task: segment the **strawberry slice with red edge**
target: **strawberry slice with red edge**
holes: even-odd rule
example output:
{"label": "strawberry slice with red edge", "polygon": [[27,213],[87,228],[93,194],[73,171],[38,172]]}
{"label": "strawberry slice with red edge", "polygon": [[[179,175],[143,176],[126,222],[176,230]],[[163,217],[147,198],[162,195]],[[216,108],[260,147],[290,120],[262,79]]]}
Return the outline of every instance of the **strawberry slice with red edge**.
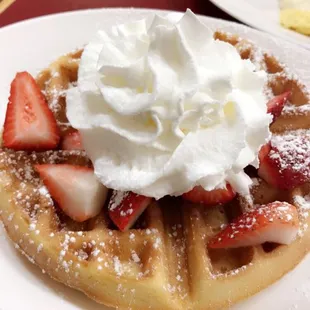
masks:
{"label": "strawberry slice with red edge", "polygon": [[132,227],[136,221],[144,211],[152,202],[152,198],[141,195],[136,194],[132,192],[128,191],[123,192],[114,190],[109,203],[108,208],[109,215],[114,224],[122,231],[126,231]]}
{"label": "strawberry slice with red edge", "polygon": [[10,95],[5,118],[3,134],[3,147],[10,148],[16,150],[32,150],[41,151],[55,149],[59,142],[60,138],[59,131],[55,118],[34,78],[28,72],[22,72],[17,74],[11,85]]}
{"label": "strawberry slice with red edge", "polygon": [[61,148],[64,150],[84,150],[83,146],[82,145],[81,136],[79,132],[80,131],[74,130],[76,131],[69,132],[64,136],[62,141]]}
{"label": "strawberry slice with red edge", "polygon": [[310,181],[310,137],[298,133],[294,134],[289,134],[273,136],[271,142],[261,148],[259,155],[260,164],[257,174],[269,184],[279,189],[290,190],[305,183]]}
{"label": "strawberry slice with red edge", "polygon": [[298,213],[296,207],[286,202],[278,202],[278,201],[261,206],[254,210],[245,213],[226,226],[222,231],[208,241],[208,248],[234,248],[259,245],[268,242],[272,242],[280,244],[289,244],[295,240],[299,229]]}
{"label": "strawberry slice with red edge", "polygon": [[291,95],[291,91],[288,91],[284,93],[280,95],[279,95],[268,101],[267,106],[267,113],[269,113],[273,115],[273,121],[280,116],[284,107],[288,100]]}
{"label": "strawberry slice with red edge", "polygon": [[65,164],[43,164],[41,165],[36,165],[35,168],[38,172],[44,184],[52,197],[63,211],[67,215],[77,222],[83,222],[99,214],[106,201],[108,190],[105,186],[101,184],[95,175],[93,169],[87,167]]}
{"label": "strawberry slice with red edge", "polygon": [[190,201],[194,203],[198,203],[203,204],[208,206],[212,206],[226,203],[232,200],[236,195],[236,194],[232,188],[228,183],[225,188],[215,189],[210,191],[206,191],[203,187],[199,186],[194,187],[192,190],[182,195],[183,199]]}
{"label": "strawberry slice with red edge", "polygon": [[261,147],[258,157],[260,162],[258,171],[258,175],[269,184],[275,187],[279,188],[283,187],[283,177],[280,172],[278,164],[272,160],[269,156],[271,149],[271,143],[269,143]]}

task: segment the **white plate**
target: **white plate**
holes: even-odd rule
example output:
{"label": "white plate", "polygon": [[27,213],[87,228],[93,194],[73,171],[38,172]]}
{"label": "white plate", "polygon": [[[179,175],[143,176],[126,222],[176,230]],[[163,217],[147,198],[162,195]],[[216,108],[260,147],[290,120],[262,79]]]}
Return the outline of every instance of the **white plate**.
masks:
{"label": "white plate", "polygon": [[279,0],[209,0],[212,2],[224,11],[239,20],[249,25],[254,27],[279,36],[293,43],[298,44],[306,48],[310,49],[310,38],[293,31],[286,29],[280,26],[279,19]]}
{"label": "white plate", "polygon": [[[0,29],[0,71],[0,125],[3,121],[5,108],[9,91],[10,82],[17,71],[27,70],[34,75],[60,55],[81,46],[91,38],[97,29],[110,26],[113,24],[141,18],[148,16],[157,11],[145,10],[121,9],[104,9],[102,10],[82,11],[49,16],[24,22]],[[22,309],[40,310],[44,309],[73,310],[81,309],[106,310],[107,308],[98,305],[88,299],[82,294],[66,287],[51,280],[23,257],[20,256],[5,236],[4,232],[0,228],[0,310],[13,310]],[[309,310],[310,280],[310,259],[306,259],[292,272],[272,286],[246,301],[232,308],[236,310],[259,310],[263,309],[284,310],[296,309]],[[310,76],[305,68],[309,68],[310,56],[306,50],[297,48],[288,43],[265,34],[241,25],[205,17],[200,17],[214,29],[219,28],[244,36],[251,39],[264,48],[275,53],[296,72],[303,82],[310,86]],[[156,13],[164,14],[163,10]]]}

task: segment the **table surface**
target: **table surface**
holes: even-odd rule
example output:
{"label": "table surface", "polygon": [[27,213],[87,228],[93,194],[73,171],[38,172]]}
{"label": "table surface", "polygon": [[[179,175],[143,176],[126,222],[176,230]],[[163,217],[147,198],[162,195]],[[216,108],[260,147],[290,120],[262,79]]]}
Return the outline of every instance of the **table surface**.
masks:
{"label": "table surface", "polygon": [[[154,8],[183,11],[189,7],[196,13],[224,19],[234,21],[234,19],[219,9],[207,0],[152,0],[154,1],[146,0],[15,0],[4,12],[0,14],[0,28],[9,24],[19,21],[39,16],[61,12],[74,10],[94,8],[115,7],[135,7]],[[4,2],[8,0],[0,0]]]}

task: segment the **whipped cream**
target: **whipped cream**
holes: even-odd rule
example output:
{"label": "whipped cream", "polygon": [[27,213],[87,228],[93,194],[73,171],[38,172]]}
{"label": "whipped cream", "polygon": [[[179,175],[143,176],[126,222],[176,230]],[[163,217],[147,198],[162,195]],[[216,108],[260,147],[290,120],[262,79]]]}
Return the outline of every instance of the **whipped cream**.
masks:
{"label": "whipped cream", "polygon": [[263,91],[267,77],[265,71],[256,71],[254,65],[248,60],[242,60],[237,51],[232,45],[213,39],[213,33],[189,9],[178,22],[156,15],[152,21],[142,20],[114,27],[108,31],[99,31],[94,39],[86,46],[82,56],[79,70],[77,87],[71,88],[67,94],[67,116],[71,124],[80,131],[85,149],[93,163],[96,175],[105,186],[122,191],[130,191],[158,199],[166,195],[176,196],[188,191],[198,184],[208,190],[223,187],[228,181],[236,191],[243,194],[248,194],[251,180],[242,170],[248,165],[258,165],[258,149],[270,138],[269,125],[272,117],[266,111],[266,98]]}

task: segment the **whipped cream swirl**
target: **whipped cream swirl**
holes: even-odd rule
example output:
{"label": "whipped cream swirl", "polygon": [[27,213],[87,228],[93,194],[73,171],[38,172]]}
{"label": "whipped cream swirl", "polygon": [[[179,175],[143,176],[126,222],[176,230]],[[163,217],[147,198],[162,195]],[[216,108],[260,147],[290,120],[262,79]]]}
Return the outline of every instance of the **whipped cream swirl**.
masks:
{"label": "whipped cream swirl", "polygon": [[150,24],[144,20],[116,26],[108,31],[99,31],[94,39],[85,47],[80,64],[77,87],[71,88],[67,94],[67,116],[71,124],[80,131],[85,149],[93,163],[96,175],[105,186],[122,191],[130,191],[158,199],[166,195],[179,195],[199,184],[207,190],[223,187],[228,181],[236,191],[243,194],[247,194],[252,180],[242,171],[248,164],[257,165],[259,148],[270,138],[269,125],[272,117],[266,111],[266,98],[263,91],[267,74],[263,71],[256,71],[255,66],[248,60],[242,60],[237,51],[232,45],[213,39],[213,33],[189,9],[178,22],[156,15]]}

